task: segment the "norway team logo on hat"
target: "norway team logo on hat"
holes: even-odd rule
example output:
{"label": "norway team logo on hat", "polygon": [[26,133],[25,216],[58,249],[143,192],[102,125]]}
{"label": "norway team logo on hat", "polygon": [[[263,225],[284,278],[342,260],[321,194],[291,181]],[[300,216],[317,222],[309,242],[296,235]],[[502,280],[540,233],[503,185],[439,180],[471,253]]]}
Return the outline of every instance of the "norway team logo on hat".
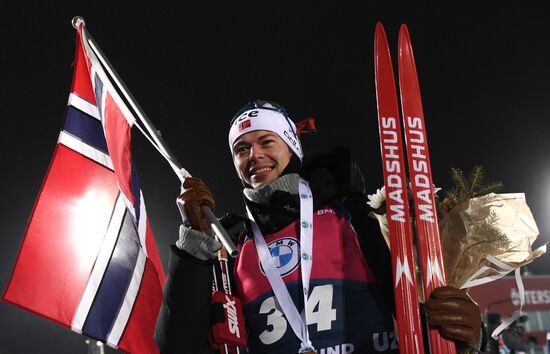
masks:
{"label": "norway team logo on hat", "polygon": [[251,123],[250,119],[243,121],[238,124],[239,132],[241,132],[247,128],[251,127]]}
{"label": "norway team logo on hat", "polygon": [[239,115],[235,117],[231,124],[228,138],[230,150],[237,139],[242,135],[253,131],[262,130],[270,131],[275,133],[287,144],[301,161],[303,154],[299,138],[296,132],[296,124],[281,112],[263,107],[258,107],[243,112]]}
{"label": "norway team logo on hat", "polygon": [[[281,277],[288,275],[297,268],[300,262],[299,254],[300,250],[300,245],[297,239],[290,237],[284,237],[271,242],[267,245],[275,265],[280,274]],[[261,272],[265,275],[265,271],[259,262]]]}

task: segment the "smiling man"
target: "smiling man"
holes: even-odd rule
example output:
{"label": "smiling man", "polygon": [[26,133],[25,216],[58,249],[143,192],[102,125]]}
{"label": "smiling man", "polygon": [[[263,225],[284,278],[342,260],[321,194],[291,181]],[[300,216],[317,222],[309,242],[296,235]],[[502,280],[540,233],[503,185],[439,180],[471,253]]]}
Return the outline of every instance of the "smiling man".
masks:
{"label": "smiling man", "polygon": [[[247,350],[251,353],[398,353],[398,344],[393,325],[393,291],[389,251],[375,224],[368,216],[363,176],[347,149],[338,147],[309,156],[304,156],[296,126],[282,106],[266,101],[255,101],[247,104],[233,117],[229,133],[229,145],[236,171],[244,186],[243,194],[248,217],[226,216],[221,221],[228,230],[233,230],[240,249],[239,257],[231,264],[234,292],[242,302],[247,332]],[[214,207],[214,199],[202,180],[189,178],[184,181],[178,203],[184,222],[180,229],[180,237],[171,249],[163,306],[159,315],[155,338],[162,353],[207,353],[212,351],[208,334],[211,326],[225,320],[216,304],[211,305],[214,260],[221,246],[212,236],[201,209],[204,204]],[[462,290],[446,287],[436,289],[427,305],[429,323],[446,337],[476,349],[480,348],[481,320],[477,306]],[[231,311],[231,324],[239,319]]]}
{"label": "smiling man", "polygon": [[292,152],[279,136],[269,131],[263,130],[248,133],[239,137],[232,148],[235,167],[240,179],[254,188],[258,188],[274,181],[281,175],[284,169],[288,164],[292,155]]}

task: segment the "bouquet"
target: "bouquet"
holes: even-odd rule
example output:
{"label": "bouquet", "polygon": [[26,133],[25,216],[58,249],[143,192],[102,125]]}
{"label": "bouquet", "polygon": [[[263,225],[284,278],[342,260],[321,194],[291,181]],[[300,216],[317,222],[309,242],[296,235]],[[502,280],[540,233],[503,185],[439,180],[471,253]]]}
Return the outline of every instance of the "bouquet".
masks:
{"label": "bouquet", "polygon": [[[531,262],[546,252],[546,244],[533,250],[532,246],[539,233],[536,223],[526,202],[524,193],[498,194],[503,185],[499,182],[483,184],[483,169],[478,165],[467,178],[460,169],[452,168],[452,177],[456,187],[447,192],[441,202],[436,195],[441,243],[447,283],[452,286],[465,289],[495,280],[522,266]],[[369,204],[374,210],[370,215],[378,220],[381,230],[389,247],[389,235],[385,209],[385,187],[368,196]],[[435,188],[436,193],[441,189]]]}

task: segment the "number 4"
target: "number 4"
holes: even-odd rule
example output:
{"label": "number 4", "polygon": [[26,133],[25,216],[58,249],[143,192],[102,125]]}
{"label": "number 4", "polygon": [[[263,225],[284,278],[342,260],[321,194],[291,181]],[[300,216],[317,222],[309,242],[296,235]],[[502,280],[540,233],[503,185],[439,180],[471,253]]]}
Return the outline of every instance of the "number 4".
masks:
{"label": "number 4", "polygon": [[322,285],[314,288],[307,301],[307,316],[306,316],[308,325],[313,324],[317,324],[317,331],[331,330],[331,322],[336,320],[336,309],[332,309],[333,295],[333,285]]}

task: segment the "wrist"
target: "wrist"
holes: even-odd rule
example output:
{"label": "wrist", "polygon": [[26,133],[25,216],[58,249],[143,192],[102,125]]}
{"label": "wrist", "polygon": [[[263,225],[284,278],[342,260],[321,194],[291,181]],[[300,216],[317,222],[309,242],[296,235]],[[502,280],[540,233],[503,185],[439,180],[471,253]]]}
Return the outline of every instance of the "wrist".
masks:
{"label": "wrist", "polygon": [[175,244],[179,249],[201,260],[209,260],[216,257],[219,250],[222,246],[220,242],[215,239],[211,233],[211,230],[205,232],[181,225],[179,231],[179,237]]}

